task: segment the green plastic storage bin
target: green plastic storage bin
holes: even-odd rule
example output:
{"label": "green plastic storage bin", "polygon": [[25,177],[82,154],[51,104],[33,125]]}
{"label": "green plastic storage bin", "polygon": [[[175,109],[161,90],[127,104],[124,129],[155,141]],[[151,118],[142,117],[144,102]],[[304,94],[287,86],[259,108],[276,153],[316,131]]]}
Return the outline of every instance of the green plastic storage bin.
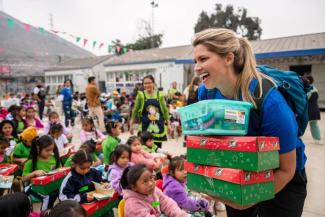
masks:
{"label": "green plastic storage bin", "polygon": [[205,100],[179,109],[183,131],[185,135],[246,135],[247,133],[249,121],[249,116],[250,110],[253,106],[251,103],[238,101],[228,100],[220,100],[216,99],[214,100]]}

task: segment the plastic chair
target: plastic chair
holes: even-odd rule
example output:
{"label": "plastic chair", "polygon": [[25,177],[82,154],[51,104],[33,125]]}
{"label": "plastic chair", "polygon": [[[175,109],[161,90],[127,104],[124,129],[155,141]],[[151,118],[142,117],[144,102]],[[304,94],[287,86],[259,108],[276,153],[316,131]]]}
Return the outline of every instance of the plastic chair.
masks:
{"label": "plastic chair", "polygon": [[118,217],[124,217],[124,212],[125,200],[123,199],[119,202],[118,207]]}

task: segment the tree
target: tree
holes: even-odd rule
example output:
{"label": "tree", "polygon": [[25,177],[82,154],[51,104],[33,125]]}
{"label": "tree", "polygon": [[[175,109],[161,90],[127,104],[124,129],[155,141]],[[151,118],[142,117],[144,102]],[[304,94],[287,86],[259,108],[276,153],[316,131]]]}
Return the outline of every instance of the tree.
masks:
{"label": "tree", "polygon": [[117,39],[113,41],[112,42],[114,49],[116,55],[120,55],[126,53],[129,49],[136,50],[142,50],[146,49],[157,48],[161,46],[162,42],[163,34],[152,34],[152,30],[151,26],[147,21],[143,20],[141,21],[143,26],[138,29],[138,31],[144,32],[139,34],[139,38],[133,43],[128,43],[124,45],[121,41],[121,40]]}
{"label": "tree", "polygon": [[248,38],[250,40],[255,40],[260,39],[262,33],[262,29],[260,26],[261,20],[257,17],[251,17],[247,16],[247,8],[239,8],[235,11],[233,5],[227,5],[224,10],[222,4],[216,4],[216,11],[209,16],[204,10],[200,14],[197,22],[194,29],[196,33],[197,32],[201,31],[207,28],[217,27],[220,28],[225,28],[230,29],[243,36]]}

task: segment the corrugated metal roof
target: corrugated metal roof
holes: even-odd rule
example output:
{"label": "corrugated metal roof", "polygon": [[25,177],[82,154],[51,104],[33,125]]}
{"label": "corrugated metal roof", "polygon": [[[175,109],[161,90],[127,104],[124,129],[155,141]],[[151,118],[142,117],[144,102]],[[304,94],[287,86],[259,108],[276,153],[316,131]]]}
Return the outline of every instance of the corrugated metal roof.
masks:
{"label": "corrugated metal roof", "polygon": [[185,46],[180,46],[164,48],[157,48],[144,50],[134,51],[129,52],[120,56],[115,56],[110,59],[105,65],[106,66],[117,65],[121,65],[135,63],[140,64],[138,63],[155,62],[161,62],[165,60],[175,60],[191,53],[193,48],[189,45],[183,45]]}
{"label": "corrugated metal roof", "polygon": [[294,36],[283,37],[279,38],[267,39],[256,41],[252,41],[252,46],[256,54],[261,53],[277,52],[282,51],[305,50],[310,49],[325,48],[325,32],[322,33],[310,34]]}
{"label": "corrugated metal roof", "polygon": [[45,70],[46,71],[51,71],[64,70],[73,69],[86,68],[90,68],[114,56],[115,55],[103,55],[105,56],[101,56],[85,58],[71,59],[63,62],[59,64],[55,67],[50,68]]}
{"label": "corrugated metal roof", "polygon": [[[284,37],[254,41],[250,41],[257,58],[262,58],[260,59],[266,58],[281,57],[294,56],[311,55],[315,53],[315,55],[319,55],[319,51],[325,49],[325,32],[321,33],[309,34],[301,35]],[[185,55],[178,59],[185,60],[192,60],[192,53],[187,54],[189,55]],[[314,52],[307,52],[307,50],[314,51]],[[262,55],[264,54],[273,54],[271,55]],[[295,53],[294,51],[300,51]],[[181,60],[179,63],[183,63]],[[280,55],[285,53],[285,55]]]}

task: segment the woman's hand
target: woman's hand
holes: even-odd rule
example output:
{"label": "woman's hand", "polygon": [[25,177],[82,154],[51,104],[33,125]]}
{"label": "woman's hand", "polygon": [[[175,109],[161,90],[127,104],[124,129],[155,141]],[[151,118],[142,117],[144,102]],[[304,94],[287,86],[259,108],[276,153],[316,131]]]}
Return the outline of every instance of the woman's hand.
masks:
{"label": "woman's hand", "polygon": [[231,201],[218,197],[207,195],[207,197],[205,197],[209,200],[213,199],[214,200],[219,201],[230,207],[232,207],[234,209],[240,210],[244,210],[254,206],[256,204],[244,205],[237,204]]}

